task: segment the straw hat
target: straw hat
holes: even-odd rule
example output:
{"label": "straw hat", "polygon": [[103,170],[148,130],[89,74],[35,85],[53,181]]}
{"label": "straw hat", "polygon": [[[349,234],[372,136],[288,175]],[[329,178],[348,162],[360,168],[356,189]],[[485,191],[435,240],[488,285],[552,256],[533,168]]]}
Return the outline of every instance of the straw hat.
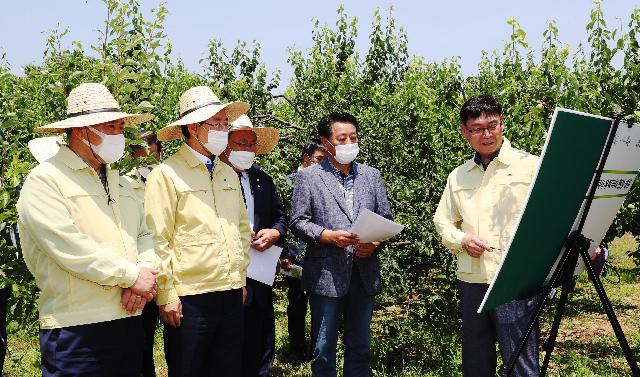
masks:
{"label": "straw hat", "polygon": [[57,133],[64,132],[66,129],[92,126],[111,121],[122,119],[125,121],[125,125],[136,125],[155,118],[152,114],[129,114],[121,111],[117,102],[111,93],[104,85],[97,83],[84,83],[73,89],[70,93],[67,99],[67,118],[63,120],[42,126],[36,128],[36,131],[52,133]]}
{"label": "straw hat", "polygon": [[60,147],[63,143],[63,140],[61,136],[50,136],[48,137],[42,137],[33,139],[28,142],[28,146],[29,150],[36,160],[41,163],[56,155]]}
{"label": "straw hat", "polygon": [[271,127],[254,127],[252,123],[247,115],[241,115],[237,120],[231,123],[230,132],[242,130],[252,130],[256,135],[257,139],[256,154],[265,154],[271,152],[275,147],[279,138],[279,130]]}
{"label": "straw hat", "polygon": [[241,115],[249,111],[250,105],[244,102],[240,102],[222,103],[209,87],[203,86],[198,86],[190,89],[183,93],[179,101],[180,119],[166,126],[157,132],[157,136],[160,141],[167,141],[182,138],[182,133],[181,126],[202,122],[207,120],[222,110],[225,110],[229,122],[233,122]]}

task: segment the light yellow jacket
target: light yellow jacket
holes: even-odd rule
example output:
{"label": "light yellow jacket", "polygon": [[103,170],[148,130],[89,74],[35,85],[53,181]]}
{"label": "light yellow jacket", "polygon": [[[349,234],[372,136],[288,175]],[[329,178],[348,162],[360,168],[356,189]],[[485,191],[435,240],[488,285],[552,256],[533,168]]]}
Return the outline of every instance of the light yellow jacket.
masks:
{"label": "light yellow jacket", "polygon": [[222,291],[240,288],[245,285],[249,256],[248,251],[251,232],[237,174],[227,165],[217,160],[211,173],[184,144],[176,153],[158,166],[146,177],[145,208],[147,223],[154,233],[155,250],[161,261],[161,271],[158,277],[159,291],[156,301],[159,306],[174,301],[179,297],[217,291]]}
{"label": "light yellow jacket", "polygon": [[[471,159],[454,169],[448,177],[447,182],[434,217],[435,226],[445,246],[457,256],[457,276],[459,280],[471,283],[490,283],[501,261],[505,249],[515,229],[516,222],[520,213],[539,162],[539,158],[522,151],[512,148],[509,141],[504,139],[499,155],[491,162],[485,171]],[[478,258],[472,257],[461,248],[462,239],[467,234],[483,236],[490,245],[498,250],[486,251]]]}
{"label": "light yellow jacket", "polygon": [[141,181],[141,179],[137,177],[129,175],[122,176],[122,178],[128,182],[133,190],[134,193],[139,202],[143,204],[144,203],[145,187],[145,183]]}
{"label": "light yellow jacket", "polygon": [[136,199],[131,186],[114,171],[107,168],[110,196],[113,200],[109,205],[106,192],[96,172],[66,146],[62,146],[56,156],[39,165],[27,176],[17,204],[18,222],[25,262],[33,275],[41,292],[38,302],[41,328],[48,329],[108,321],[130,316],[121,307],[120,300],[122,289],[130,286],[137,280],[140,265],[157,268],[159,262],[153,250],[152,237],[145,223],[142,205]]}

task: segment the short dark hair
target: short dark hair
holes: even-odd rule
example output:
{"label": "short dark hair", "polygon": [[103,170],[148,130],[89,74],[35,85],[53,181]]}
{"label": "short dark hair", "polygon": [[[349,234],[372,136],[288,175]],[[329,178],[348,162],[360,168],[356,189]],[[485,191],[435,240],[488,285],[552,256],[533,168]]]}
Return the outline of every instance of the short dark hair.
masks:
{"label": "short dark hair", "polygon": [[318,136],[328,138],[331,136],[332,132],[331,125],[335,122],[345,122],[353,124],[357,131],[359,127],[359,124],[356,118],[352,115],[346,112],[332,112],[318,123],[317,128]]}
{"label": "short dark hair", "polygon": [[305,144],[302,150],[302,152],[300,156],[300,160],[302,161],[304,157],[304,155],[311,157],[315,151],[321,151],[325,153],[328,153],[326,149],[323,145],[321,145],[318,139],[309,139]]}
{"label": "short dark hair", "polygon": [[135,153],[139,151],[143,151],[147,152],[147,150],[143,145],[135,144],[130,144],[131,150],[131,156],[135,155]]}
{"label": "short dark hair", "polygon": [[159,141],[156,134],[154,133],[153,133],[146,138],[147,144],[155,144],[159,152],[160,151],[162,150],[162,145],[161,141]]}
{"label": "short dark hair", "polygon": [[460,111],[460,119],[463,125],[470,119],[475,119],[479,117],[483,114],[488,115],[497,115],[502,116],[502,106],[494,96],[488,95],[483,95],[471,98],[464,103]]}
{"label": "short dark hair", "polygon": [[182,125],[181,127],[182,133],[185,139],[186,140],[190,138],[190,134],[188,130],[188,126],[186,125]]}

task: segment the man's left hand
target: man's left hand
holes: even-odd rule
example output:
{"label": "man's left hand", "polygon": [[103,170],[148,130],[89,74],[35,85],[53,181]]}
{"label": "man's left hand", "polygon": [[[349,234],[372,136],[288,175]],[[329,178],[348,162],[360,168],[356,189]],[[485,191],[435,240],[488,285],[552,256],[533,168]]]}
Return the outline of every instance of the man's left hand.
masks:
{"label": "man's left hand", "polygon": [[380,242],[372,242],[370,243],[357,243],[354,247],[356,252],[356,256],[360,258],[367,258],[369,257],[376,251],[380,244]]}
{"label": "man's left hand", "polygon": [[284,270],[285,271],[289,271],[291,270],[291,266],[292,264],[291,259],[287,258],[281,258],[283,259],[279,259],[278,267]]}
{"label": "man's left hand", "polygon": [[270,247],[276,243],[280,238],[280,232],[275,229],[263,229],[258,231],[254,238],[253,243],[252,241],[251,247],[258,251],[262,252]]}

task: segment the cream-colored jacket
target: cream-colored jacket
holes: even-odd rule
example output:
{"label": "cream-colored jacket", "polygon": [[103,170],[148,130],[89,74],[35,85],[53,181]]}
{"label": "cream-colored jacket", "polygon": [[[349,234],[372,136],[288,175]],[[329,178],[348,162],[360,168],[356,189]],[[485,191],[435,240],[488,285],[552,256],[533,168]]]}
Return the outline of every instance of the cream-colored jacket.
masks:
{"label": "cream-colored jacket", "polygon": [[109,321],[130,316],[122,307],[120,301],[122,289],[131,286],[137,279],[140,265],[155,268],[159,267],[159,261],[154,253],[152,237],[147,227],[142,206],[128,182],[120,177],[117,171],[107,169],[110,202],[97,173],[66,146],[62,146],[55,156],[39,165],[27,176],[17,204],[18,224],[25,261],[41,292],[38,300],[40,328],[47,329]]}
{"label": "cream-colored jacket", "polygon": [[211,173],[184,144],[176,153],[158,166],[147,176],[145,196],[145,208],[147,223],[154,233],[155,250],[161,261],[161,271],[158,277],[159,291],[156,301],[160,306],[176,300],[181,296],[242,288],[245,284],[249,256],[248,251],[251,234],[246,208],[243,200],[238,177],[234,170],[218,160]]}
{"label": "cream-colored jacket", "polygon": [[[539,157],[527,153],[513,148],[508,140],[504,139],[499,154],[489,165],[485,171],[471,159],[454,169],[448,177],[447,182],[434,217],[435,226],[445,246],[457,256],[457,276],[459,280],[471,283],[490,283],[502,259],[503,253],[511,237],[539,162]],[[466,234],[483,236],[495,250],[485,252],[478,258],[472,257],[463,250],[461,244]]]}

